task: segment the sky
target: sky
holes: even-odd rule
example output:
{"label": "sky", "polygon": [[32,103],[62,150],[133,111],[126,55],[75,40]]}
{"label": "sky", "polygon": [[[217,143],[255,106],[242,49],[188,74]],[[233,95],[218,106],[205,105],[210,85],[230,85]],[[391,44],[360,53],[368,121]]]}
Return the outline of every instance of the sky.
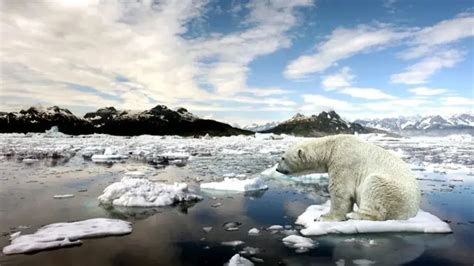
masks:
{"label": "sky", "polygon": [[144,110],[162,104],[172,108],[183,107],[202,117],[243,125],[285,120],[298,112],[308,115],[333,109],[346,119],[373,118],[439,114],[445,116],[472,111],[474,104],[473,80],[474,66],[474,9],[471,1],[447,0],[385,0],[344,1],[334,0],[287,0],[227,1],[205,0],[148,1],[50,0],[41,1],[1,0],[0,8],[0,111],[15,111],[34,105],[56,105],[67,108],[79,115],[109,105],[119,109]]}

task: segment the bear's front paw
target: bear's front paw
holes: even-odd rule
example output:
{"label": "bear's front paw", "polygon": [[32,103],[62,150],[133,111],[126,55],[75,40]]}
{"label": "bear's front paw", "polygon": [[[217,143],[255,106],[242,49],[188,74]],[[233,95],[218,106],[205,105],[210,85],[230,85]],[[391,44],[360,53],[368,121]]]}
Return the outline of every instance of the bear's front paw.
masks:
{"label": "bear's front paw", "polygon": [[315,219],[315,221],[320,221],[324,222],[329,221],[342,221],[346,220],[346,219],[345,215],[340,215],[332,213],[329,213],[322,215],[318,218]]}

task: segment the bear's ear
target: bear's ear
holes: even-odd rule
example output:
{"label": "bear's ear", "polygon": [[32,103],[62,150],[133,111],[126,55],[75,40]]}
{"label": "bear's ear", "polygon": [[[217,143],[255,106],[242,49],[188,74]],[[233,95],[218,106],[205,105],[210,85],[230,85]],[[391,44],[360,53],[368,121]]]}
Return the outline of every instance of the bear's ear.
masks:
{"label": "bear's ear", "polygon": [[305,157],[304,159],[305,156],[304,153],[302,149],[298,149],[298,156],[300,159],[300,160],[304,161]]}

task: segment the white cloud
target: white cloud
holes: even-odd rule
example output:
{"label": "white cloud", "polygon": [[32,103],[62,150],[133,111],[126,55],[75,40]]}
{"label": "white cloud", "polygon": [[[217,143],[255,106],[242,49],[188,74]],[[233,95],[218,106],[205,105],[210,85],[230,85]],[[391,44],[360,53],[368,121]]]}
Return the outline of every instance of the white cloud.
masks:
{"label": "white cloud", "polygon": [[369,99],[367,100],[387,99],[393,99],[397,98],[393,96],[385,93],[382,91],[378,89],[370,88],[365,88],[350,87],[340,90],[341,93],[349,95],[356,98]]}
{"label": "white cloud", "polygon": [[457,96],[450,96],[452,97],[448,97],[442,98],[442,103],[445,105],[459,106],[462,105],[470,106],[471,107],[471,111],[474,106],[474,100],[473,98],[469,98]]}
{"label": "white cloud", "polygon": [[404,72],[391,75],[391,82],[395,83],[412,84],[420,84],[427,83],[429,77],[438,71],[443,68],[447,68],[452,67],[457,63],[464,59],[464,53],[456,50],[451,49],[441,52],[436,55],[425,58],[419,62],[406,68]]}
{"label": "white cloud", "polygon": [[424,28],[415,33],[415,37],[412,43],[414,47],[409,49],[401,54],[402,58],[409,59],[417,58],[432,53],[439,46],[453,43],[466,38],[474,36],[474,17],[472,13],[462,14],[453,19],[441,21],[433,26]]}
{"label": "white cloud", "polygon": [[410,92],[416,95],[421,96],[432,96],[442,94],[448,91],[446,90],[448,89],[436,88],[421,87],[417,87],[415,88],[409,89]]}
{"label": "white cloud", "polygon": [[284,73],[287,78],[294,79],[301,78],[309,74],[318,73],[323,71],[332,66],[339,61],[350,57],[358,53],[365,52],[372,49],[388,45],[407,36],[407,33],[399,31],[388,26],[383,25],[373,26],[361,25],[355,28],[339,28],[333,31],[326,41],[318,44],[316,48],[316,53],[308,55],[304,55],[292,61],[286,68]]}
{"label": "white cloud", "polygon": [[340,72],[332,75],[328,75],[323,77],[322,84],[321,84],[324,89],[329,91],[330,90],[338,89],[339,88],[346,87],[350,86],[355,76],[351,74],[351,69],[348,67],[343,67]]}
{"label": "white cloud", "polygon": [[[204,18],[210,6],[206,0],[181,1],[165,0],[157,2],[105,1],[92,0],[75,4],[59,1],[35,1],[31,2],[9,1],[2,3],[2,17],[0,28],[2,38],[0,60],[2,77],[1,94],[13,95],[33,104],[37,101],[62,105],[84,104],[79,99],[88,99],[87,106],[115,105],[120,108],[144,109],[160,103],[172,106],[180,105],[187,100],[223,100],[252,105],[285,106],[293,105],[293,101],[280,97],[270,97],[288,93],[286,89],[275,87],[251,87],[247,86],[248,64],[258,57],[288,46],[292,43],[287,31],[298,23],[296,8],[312,5],[312,1],[252,1],[244,6],[249,12],[239,29],[225,34],[204,33],[199,37],[184,37],[188,30],[187,25]],[[67,84],[78,84],[96,91],[85,91],[71,90]],[[18,87],[24,87],[36,92],[29,95],[18,93]],[[116,76],[124,76],[130,82],[116,82]],[[246,92],[253,97],[238,96]]]}

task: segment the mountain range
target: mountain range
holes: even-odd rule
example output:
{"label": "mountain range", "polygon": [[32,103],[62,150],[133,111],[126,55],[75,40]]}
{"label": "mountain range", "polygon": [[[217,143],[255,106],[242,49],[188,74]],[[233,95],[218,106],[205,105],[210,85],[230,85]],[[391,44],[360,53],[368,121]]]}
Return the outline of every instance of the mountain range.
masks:
{"label": "mountain range", "polygon": [[440,136],[454,134],[467,134],[474,135],[474,115],[470,114],[458,114],[446,118],[439,115],[411,117],[385,118],[381,119],[359,120],[353,121],[364,126],[385,130],[398,134],[407,136],[420,135],[427,135]]}
{"label": "mountain range", "polygon": [[57,126],[59,131],[68,134],[74,135],[99,133],[128,136],[147,134],[154,135],[167,135],[198,136],[208,134],[212,136],[226,136],[243,134],[248,136],[254,132],[233,127],[227,124],[213,120],[202,119],[190,113],[184,108],[180,108],[172,110],[163,105],[159,105],[151,109],[140,112],[124,111],[117,110],[113,107],[107,107],[99,109],[97,111],[88,113],[82,118],[76,116],[67,109],[54,106],[46,108],[38,107],[33,107],[17,112],[0,112],[0,133],[4,133],[17,132],[21,133],[34,132],[44,132],[54,126]]}

